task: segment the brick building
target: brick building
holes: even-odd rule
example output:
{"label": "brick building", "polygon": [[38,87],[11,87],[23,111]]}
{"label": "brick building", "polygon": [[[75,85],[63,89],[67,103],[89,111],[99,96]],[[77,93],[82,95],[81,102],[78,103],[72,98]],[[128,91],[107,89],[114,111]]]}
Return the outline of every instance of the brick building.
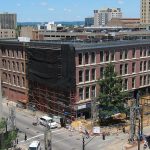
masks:
{"label": "brick building", "polygon": [[[108,43],[70,43],[57,44],[53,42],[52,43],[44,42],[31,42],[26,44],[17,42],[1,41],[0,43],[1,55],[0,55],[2,63],[1,69],[2,75],[2,84],[3,94],[10,99],[15,100],[20,100],[28,102],[33,102],[38,105],[37,107],[42,110],[46,110],[55,114],[61,110],[61,115],[65,112],[75,108],[78,116],[82,114],[88,117],[90,116],[91,100],[99,95],[99,87],[97,83],[98,79],[102,79],[104,70],[106,65],[111,62],[114,64],[118,76],[122,76],[124,85],[123,90],[128,91],[133,95],[133,92],[138,89],[142,94],[149,93],[150,91],[149,84],[150,86],[150,44],[148,40],[135,40],[133,41],[119,41]],[[37,67],[42,63],[45,68],[43,61],[30,57],[33,51],[40,52],[40,58],[45,58],[45,60],[59,60],[56,66],[58,75],[55,81],[62,79],[61,82],[63,86],[50,86],[45,83],[38,80],[34,81],[33,78],[28,78],[33,72],[33,75],[40,71],[42,76],[46,78],[52,75],[57,71],[44,72]],[[67,87],[64,81],[65,79],[67,83],[71,82],[75,86],[70,86],[73,88],[66,88],[64,91],[64,87]],[[58,50],[55,56],[51,54],[52,50]],[[34,62],[30,63],[33,59],[37,61],[39,65],[34,65]],[[22,62],[25,68],[25,72],[22,71]],[[46,55],[43,54],[47,51],[51,52]],[[45,70],[49,70],[50,66],[48,66]],[[51,61],[47,64],[54,64]],[[15,51],[15,56],[13,55],[13,51]],[[67,74],[71,75],[65,78]],[[8,66],[10,62],[11,67]],[[50,83],[56,83],[49,81]],[[32,71],[33,65],[34,67]],[[50,97],[48,96],[53,95]]]}

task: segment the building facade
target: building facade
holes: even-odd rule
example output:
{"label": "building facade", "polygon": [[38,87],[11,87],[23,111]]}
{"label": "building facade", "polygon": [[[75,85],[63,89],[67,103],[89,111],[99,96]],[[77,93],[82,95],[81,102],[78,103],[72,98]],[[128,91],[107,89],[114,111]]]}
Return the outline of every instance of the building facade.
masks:
{"label": "building facade", "polygon": [[86,17],[85,20],[85,25],[86,27],[94,25],[94,17]]}
{"label": "building facade", "polygon": [[0,39],[15,39],[16,37],[16,31],[13,29],[0,29]]}
{"label": "building facade", "polygon": [[[118,76],[123,77],[123,90],[131,92],[132,97],[135,90],[139,90],[141,94],[150,93],[150,45],[149,40],[135,40],[133,41],[117,41],[109,43],[74,43],[72,42],[68,43],[58,42],[57,44],[53,42],[49,43],[45,42],[31,42],[27,44],[16,42],[15,43],[7,41],[0,42],[0,49],[2,81],[2,85],[3,95],[7,97],[11,100],[18,100],[27,102],[33,102],[38,105],[38,109],[43,110],[50,110],[51,113],[56,114],[62,114],[70,109],[68,108],[75,109],[77,116],[85,115],[87,118],[90,117],[91,102],[99,95],[100,89],[97,81],[103,78],[103,73],[106,67],[110,62],[113,63]],[[68,86],[72,82],[72,88]],[[54,82],[59,80],[60,82]],[[52,80],[54,78],[58,79]],[[60,86],[55,86],[60,84]]]}
{"label": "building facade", "polygon": [[20,43],[16,44],[17,43],[11,44],[11,42],[6,41],[8,42],[0,42],[0,58],[1,62],[0,64],[2,83],[2,94],[8,99],[14,101],[21,101],[21,102],[26,104],[28,100],[28,83],[26,77],[26,60],[25,49],[24,45]]}
{"label": "building facade", "polygon": [[139,7],[141,7],[140,11],[141,19],[141,23],[144,24],[150,24],[150,0],[141,0],[141,6]]}
{"label": "building facade", "polygon": [[0,16],[0,23],[1,29],[16,29],[17,23],[17,15],[12,13],[1,13]]}
{"label": "building facade", "polygon": [[122,18],[122,13],[120,8],[115,9],[107,8],[106,9],[94,10],[94,26],[96,27],[101,26],[105,26],[108,22],[109,21],[113,18]]}

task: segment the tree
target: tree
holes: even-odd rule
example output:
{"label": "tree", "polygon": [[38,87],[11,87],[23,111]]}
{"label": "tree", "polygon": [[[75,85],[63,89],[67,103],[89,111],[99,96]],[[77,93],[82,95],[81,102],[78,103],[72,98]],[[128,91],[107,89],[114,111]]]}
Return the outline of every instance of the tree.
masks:
{"label": "tree", "polygon": [[100,92],[98,99],[99,103],[99,115],[100,123],[108,118],[109,118],[116,113],[122,113],[126,111],[125,106],[124,108],[125,99],[127,96],[127,92],[122,91],[123,88],[122,83],[122,78],[117,76],[117,74],[114,70],[114,65],[111,63],[107,65],[104,71],[103,77],[105,78],[99,80]]}
{"label": "tree", "polygon": [[5,149],[7,149],[12,146],[12,142],[16,139],[17,135],[17,131],[16,130],[8,131],[6,130],[7,122],[3,117],[0,121],[0,150]]}

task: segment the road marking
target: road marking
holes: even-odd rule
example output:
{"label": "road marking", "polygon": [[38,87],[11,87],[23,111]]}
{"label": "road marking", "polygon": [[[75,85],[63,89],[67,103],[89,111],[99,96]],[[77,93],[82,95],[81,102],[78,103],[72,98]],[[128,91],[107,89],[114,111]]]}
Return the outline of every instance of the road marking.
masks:
{"label": "road marking", "polygon": [[[57,143],[65,140],[70,139],[70,137],[66,138],[64,138],[64,139],[53,142],[52,141],[52,145],[53,143]],[[80,135],[74,135],[71,137],[75,137]]]}
{"label": "road marking", "polygon": [[[44,133],[29,138],[26,141],[25,140],[23,140],[18,143],[22,143],[34,139],[41,136],[44,136]],[[63,130],[63,128],[52,131],[52,133],[55,133],[60,131]],[[60,134],[65,132],[60,132],[60,133],[57,133]],[[54,135],[57,135],[57,134],[54,134]],[[66,132],[66,131],[65,131]]]}

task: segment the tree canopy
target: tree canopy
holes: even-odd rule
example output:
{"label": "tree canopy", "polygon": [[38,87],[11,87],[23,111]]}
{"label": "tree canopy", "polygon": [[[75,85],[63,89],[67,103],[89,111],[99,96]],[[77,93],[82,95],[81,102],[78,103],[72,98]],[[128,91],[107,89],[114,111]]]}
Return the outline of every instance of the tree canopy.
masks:
{"label": "tree canopy", "polygon": [[103,79],[98,80],[100,88],[100,93],[98,98],[99,104],[99,118],[102,120],[108,118],[116,113],[121,113],[126,111],[125,106],[124,108],[125,99],[127,96],[127,92],[125,92],[121,89],[123,89],[122,80],[122,78],[117,76],[117,74],[114,70],[114,65],[111,63],[109,63],[106,67],[103,74]]}

